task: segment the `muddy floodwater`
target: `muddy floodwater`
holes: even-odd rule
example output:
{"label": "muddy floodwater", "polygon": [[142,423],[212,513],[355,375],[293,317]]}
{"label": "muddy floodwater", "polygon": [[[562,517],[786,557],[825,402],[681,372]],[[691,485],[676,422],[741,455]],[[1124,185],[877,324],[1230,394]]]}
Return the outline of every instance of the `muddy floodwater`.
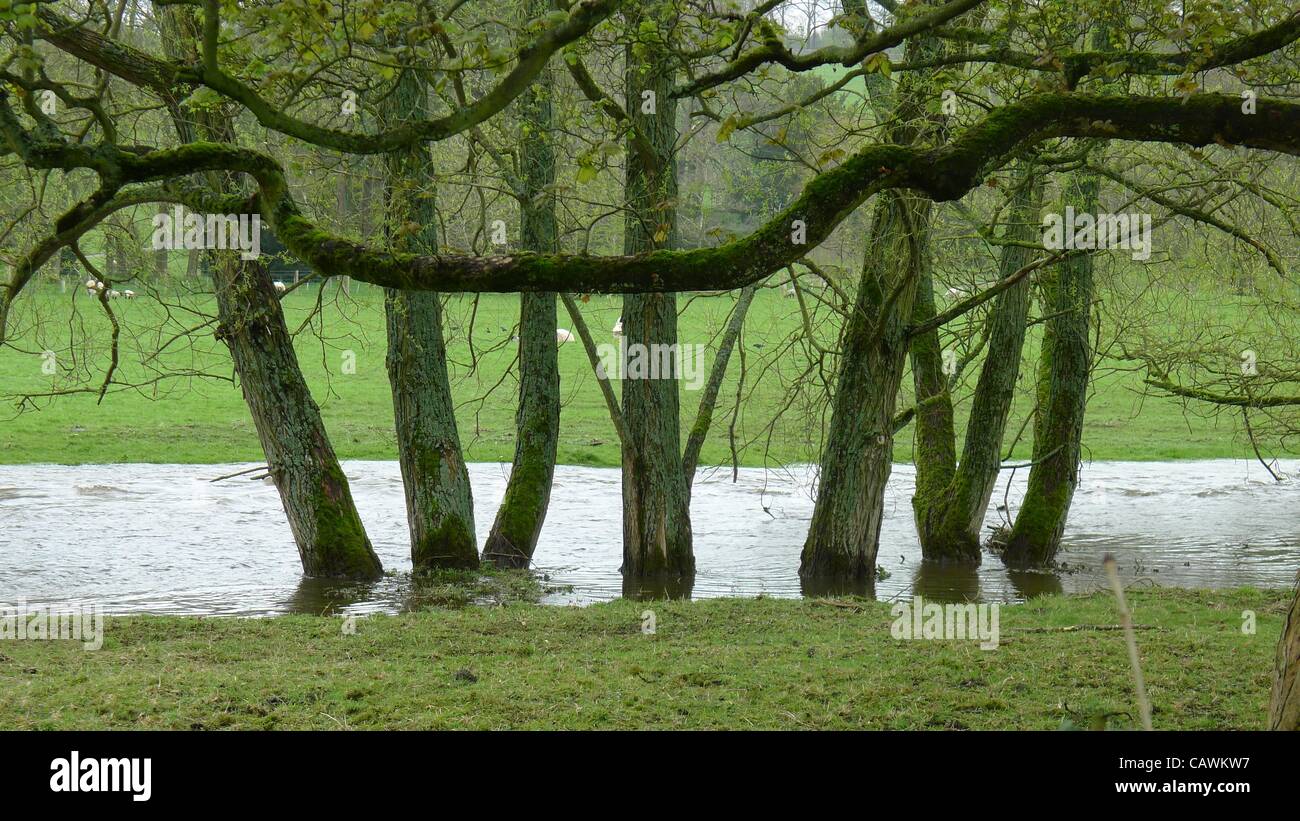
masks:
{"label": "muddy floodwater", "polygon": [[[366,612],[403,610],[411,594],[410,563],[400,474],[396,462],[346,462],[354,497],[389,577],[373,585],[343,588],[305,579],[274,487],[242,477],[211,484],[208,480],[252,465],[119,464],[80,466],[30,465],[0,467],[0,603],[92,602],[112,613],[259,615],[292,612]],[[1101,558],[1114,552],[1128,583],[1197,588],[1278,587],[1290,585],[1300,564],[1300,461],[1281,465],[1298,478],[1277,484],[1257,462],[1217,460],[1142,463],[1098,462],[1085,465],[1056,571],[1012,574],[991,554],[977,570],[923,567],[911,515],[913,468],[897,464],[889,486],[878,564],[888,573],[873,586],[877,598],[1014,601],[1042,593],[1092,590],[1102,585]],[[692,594],[695,598],[721,596],[801,596],[797,564],[813,506],[810,468],[787,470],[742,469],[734,483],[730,470],[700,471],[693,496],[692,513],[698,572]],[[548,604],[583,604],[622,596],[620,475],[614,468],[558,467],[549,513],[534,563],[546,580]],[[504,490],[508,464],[470,465],[481,548]],[[1019,502],[1028,471],[1020,470],[1007,482],[1007,470],[994,494],[986,524],[996,524]]]}

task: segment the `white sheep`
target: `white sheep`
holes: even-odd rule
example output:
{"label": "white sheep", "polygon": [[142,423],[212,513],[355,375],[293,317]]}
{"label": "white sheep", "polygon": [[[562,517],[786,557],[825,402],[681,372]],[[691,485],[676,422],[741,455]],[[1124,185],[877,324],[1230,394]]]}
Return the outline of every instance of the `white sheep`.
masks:
{"label": "white sheep", "polygon": [[560,328],[556,330],[556,339],[557,343],[562,344],[572,340],[574,335],[567,329]]}
{"label": "white sheep", "polygon": [[274,287],[277,293],[283,294],[287,291],[287,287],[286,283],[279,281],[274,281]]}
{"label": "white sheep", "polygon": [[136,295],[134,291],[130,290],[126,290],[122,292],[123,298],[130,300],[134,299]]}

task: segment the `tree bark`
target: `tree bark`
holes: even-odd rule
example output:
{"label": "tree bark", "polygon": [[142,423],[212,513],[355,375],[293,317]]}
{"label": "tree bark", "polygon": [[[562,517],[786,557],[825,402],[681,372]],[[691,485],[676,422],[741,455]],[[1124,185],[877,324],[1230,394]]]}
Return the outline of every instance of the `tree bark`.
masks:
{"label": "tree bark", "polygon": [[[560,386],[556,332],[556,293],[521,293],[519,342],[520,374],[519,397],[516,419],[516,446],[509,480],[484,550],[484,559],[500,567],[527,567],[531,562],[547,511],[555,469],[560,415]],[[521,244],[524,251],[555,252],[559,250],[555,194],[556,166],[552,101],[553,83],[551,68],[543,69],[534,84],[521,95],[521,186]],[[550,7],[544,0],[532,0],[525,6],[525,18],[542,16]]]}
{"label": "tree bark", "polygon": [[[1009,566],[1029,567],[1051,563],[1058,551],[1078,479],[1082,431],[1092,364],[1090,330],[1093,293],[1094,257],[1088,253],[1071,255],[1040,278],[1040,299],[1048,319],[1043,337],[1037,384],[1038,404],[1034,421],[1034,447],[1028,485],[1002,556]],[[1061,204],[1095,216],[1099,204],[1100,176],[1080,171],[1068,179]],[[1111,48],[1111,21],[1094,22],[1089,45],[1098,52]]]}
{"label": "tree bark", "polygon": [[[957,473],[956,441],[953,406],[949,389],[949,379],[943,368],[943,354],[937,329],[911,337],[909,354],[912,368],[916,412],[914,431],[914,459],[916,474],[916,489],[912,500],[914,515],[925,559],[979,560],[978,547],[973,553],[926,550],[928,529],[926,525],[931,502],[939,500],[953,483]],[[919,273],[917,295],[912,314],[914,322],[924,321],[936,313],[932,272],[928,264]]]}
{"label": "tree bark", "polygon": [[[629,378],[625,367],[621,398],[627,435],[622,447],[623,565],[626,595],[682,595],[690,591],[694,568],[688,489],[682,463],[677,372],[643,375],[647,378]],[[677,179],[675,163],[676,120],[673,57],[661,47],[650,44],[640,57],[630,43],[625,50],[625,107],[633,128],[649,143],[653,158],[644,158],[630,136],[625,175],[625,202],[624,253],[634,254],[656,248],[672,248],[676,243],[676,215]],[[673,346],[678,344],[676,298],[672,293],[626,295],[623,312],[625,351],[635,344]],[[635,34],[642,19],[642,10],[630,7],[625,13],[628,31]]]}
{"label": "tree bark", "polygon": [[[980,531],[1000,469],[1002,440],[1019,373],[1030,300],[1030,281],[1027,276],[997,296],[993,306],[988,346],[971,406],[960,462],[948,471],[951,449],[942,446],[952,440],[951,399],[947,389],[947,377],[939,371],[941,390],[923,394],[922,385],[935,385],[938,356],[918,356],[918,342],[925,351],[938,348],[937,336],[930,342],[928,333],[913,340],[912,360],[917,382],[918,424],[916,431],[917,451],[917,491],[913,498],[914,514],[924,560],[980,563]],[[1008,241],[1030,241],[1036,236],[1043,183],[1042,177],[1022,165],[1015,173],[1009,224],[1002,235]],[[1001,247],[998,280],[1008,277],[1030,262],[1030,249],[1014,244]],[[942,406],[947,427],[929,422],[932,405]]]}
{"label": "tree bark", "polygon": [[[931,200],[902,190],[880,193],[874,207],[871,231],[865,244],[863,271],[854,308],[842,336],[839,378],[833,402],[831,423],[820,466],[818,492],[809,531],[801,556],[800,575],[805,594],[862,592],[873,584],[886,487],[892,468],[895,406],[909,348],[908,326],[915,310],[919,287],[928,276]],[[883,78],[873,78],[868,86],[875,107],[893,143],[908,146],[929,143],[942,133],[942,120],[924,107],[934,76],[928,72],[910,72],[903,76],[894,95]],[[909,40],[907,59],[926,59],[943,53],[944,45],[930,36]],[[938,414],[929,416],[927,423],[943,427],[943,421]],[[938,404],[918,411],[943,410]],[[951,430],[951,413],[945,425]]]}
{"label": "tree bark", "polygon": [[[1040,282],[1048,328],[1043,341],[1044,362],[1039,371],[1039,415],[1035,422],[1035,440],[1027,490],[1018,512],[1003,557],[1008,564],[1025,566],[1049,563],[1057,554],[1078,477],[1082,430],[1091,366],[1090,314],[1093,291],[1093,257],[1087,253],[1069,257]],[[1100,183],[1095,175],[1080,175],[1070,182],[1065,200],[1078,211],[1096,213]]]}
{"label": "tree bark", "polygon": [[843,337],[839,378],[833,402],[831,426],[821,461],[817,499],[801,558],[800,573],[805,593],[859,592],[872,585],[884,506],[884,493],[892,467],[895,406],[908,352],[907,329],[918,287],[921,250],[914,241],[926,235],[909,227],[929,218],[930,201],[904,193],[886,192],[877,201],[857,298]]}
{"label": "tree bark", "polygon": [[[262,261],[245,261],[232,251],[190,255],[192,260],[205,256],[214,281],[218,308],[218,336],[228,347],[273,480],[277,488],[307,576],[371,578],[382,576],[382,565],[373,550],[351,496],[350,487],[330,443],[317,406],[302,375],[284,315],[266,266]],[[196,61],[199,27],[191,9],[170,7],[158,10],[163,44],[173,58]],[[203,138],[234,141],[234,125],[226,114],[217,112],[197,115],[195,123],[178,118],[175,124],[183,139]],[[233,187],[235,179],[209,174],[209,183],[218,188]]]}
{"label": "tree bark", "polygon": [[[460,446],[446,364],[439,296],[436,292],[385,289],[385,306],[388,346],[386,362],[394,405],[396,434],[407,509],[413,567],[416,573],[441,568],[475,568],[479,564],[469,477]],[[435,179],[427,147],[418,144],[384,155],[387,178],[386,222],[391,245],[399,251],[437,252]],[[390,125],[428,117],[427,87],[415,70],[403,70],[393,91],[383,102],[383,119]]]}
{"label": "tree bark", "polygon": [[216,285],[220,324],[217,334],[229,349],[273,479],[278,490],[307,576],[373,578],[382,575],[382,566],[372,548],[354,504],[347,481],[329,441],[317,407],[302,375],[277,296],[264,262],[239,260],[237,253],[214,252],[210,261]]}
{"label": "tree bark", "polygon": [[1300,577],[1298,577],[1296,587],[1277,648],[1275,676],[1270,703],[1268,727],[1273,730],[1300,730]]}

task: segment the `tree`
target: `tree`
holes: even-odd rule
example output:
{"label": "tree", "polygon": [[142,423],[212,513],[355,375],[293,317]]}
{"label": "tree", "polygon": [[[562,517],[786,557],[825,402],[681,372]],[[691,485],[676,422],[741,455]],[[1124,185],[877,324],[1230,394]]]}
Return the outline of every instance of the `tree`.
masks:
{"label": "tree", "polygon": [[[693,99],[699,115],[733,127],[766,115],[723,117],[729,85],[838,64],[913,76],[944,66],[989,65],[1024,80],[1017,94],[980,99],[979,113],[943,140],[852,139],[842,153],[815,163],[800,195],[750,233],[709,248],[658,248],[614,255],[525,252],[494,256],[397,251],[339,237],[304,207],[283,150],[257,151],[229,141],[149,145],[119,137],[112,100],[82,97],[55,79],[19,74],[5,79],[15,94],[0,100],[0,135],[17,162],[34,173],[58,170],[96,177],[100,188],[69,207],[50,233],[19,259],[0,293],[0,323],[42,262],[123,208],[165,200],[216,213],[256,211],[271,225],[290,251],[327,276],[344,276],[403,291],[591,292],[653,294],[742,288],[804,258],[867,200],[948,202],[964,197],[1010,160],[1039,145],[1081,139],[1201,146],[1234,146],[1293,155],[1300,153],[1300,107],[1289,101],[1202,90],[1200,77],[1233,74],[1267,83],[1300,34],[1300,16],[1283,4],[1263,3],[1251,20],[1218,21],[1158,4],[1142,7],[1171,41],[1149,48],[1129,23],[1104,47],[1075,48],[1075,14],[1044,6],[955,0],[942,5],[885,4],[893,22],[850,32],[852,42],[794,49],[761,8],[737,15],[715,15],[682,3],[683,28],[667,65],[687,79],[664,78],[656,101]],[[465,135],[501,112],[531,84],[556,50],[605,36],[598,28],[623,6],[615,0],[585,0],[538,22],[521,48],[512,38],[469,32],[450,17],[427,22],[430,38],[416,38],[408,53],[394,55],[382,29],[425,22],[356,8],[344,30],[278,7],[229,7],[203,0],[204,37],[197,60],[162,59],[43,6],[21,25],[75,66],[88,65],[163,98],[238,105],[250,120],[276,134],[352,155],[382,154]],[[912,339],[988,303],[1020,280],[1005,279],[928,319],[917,316],[912,289],[924,282],[924,255],[905,239],[912,216],[905,207],[888,217],[877,203],[873,248],[897,247],[889,262],[912,261],[913,272],[886,271],[874,256],[857,301],[878,316],[855,312],[845,336],[840,382],[853,389],[851,370],[873,367],[860,381],[885,389],[872,393],[868,424],[850,422],[852,389],[836,400],[835,435],[854,448],[827,447],[828,461],[841,460],[844,476],[863,471],[857,490],[871,505],[823,502],[848,518],[842,528],[825,515],[814,522],[812,542],[843,540],[850,562],[809,557],[809,575],[863,577],[873,570],[869,556],[894,420],[889,412]],[[481,94],[449,103],[449,111],[368,133],[338,126],[331,113],[302,90],[324,95],[346,76],[353,59],[397,71],[427,61],[453,77],[475,72]],[[33,94],[51,85],[87,130],[63,129],[30,103]],[[192,186],[194,174],[238,174],[256,187],[229,195]],[[264,32],[275,53],[256,61],[246,49],[252,32]],[[912,51],[927,39],[966,45],[941,55]],[[960,16],[988,8],[990,30],[965,25]],[[1080,90],[1090,76],[1115,81],[1099,94]],[[894,63],[886,50],[906,43],[904,60]],[[650,27],[639,38],[668,43]],[[1069,431],[1066,415],[1044,415]],[[300,38],[330,52],[295,47]],[[446,61],[431,52],[452,42]],[[670,201],[651,203],[666,214]]]}
{"label": "tree", "polygon": [[[952,404],[937,338],[932,333],[914,336],[912,364],[917,386],[917,489],[912,505],[924,556],[939,560],[980,562],[980,531],[1001,466],[1001,447],[1019,373],[1030,300],[1031,278],[1025,276],[997,296],[992,308],[986,353],[972,401],[960,461],[956,461],[952,425]],[[1030,263],[1031,251],[1020,243],[1033,242],[1045,179],[1027,163],[1021,163],[1013,174],[1011,210],[999,254],[998,281],[1005,281]],[[922,425],[928,406],[939,406],[937,414],[947,424]],[[917,316],[934,314],[932,304],[918,307]],[[928,348],[928,356],[916,356],[922,343]]]}
{"label": "tree", "polygon": [[[873,584],[886,486],[892,467],[896,400],[909,350],[909,327],[923,282],[928,282],[930,259],[929,239],[932,204],[927,198],[905,191],[887,191],[877,197],[855,306],[843,335],[839,381],[835,393],[832,420],[820,466],[818,494],[799,569],[806,590],[837,589],[844,584],[858,589]],[[877,106],[888,113],[888,138],[897,145],[920,146],[932,143],[940,135],[941,121],[923,107],[934,78],[923,71],[904,75],[890,105]],[[907,57],[915,61],[934,57],[943,52],[943,44],[932,38],[917,38],[908,42]],[[951,432],[951,413],[942,421],[930,414],[938,405],[918,406],[918,425],[943,424]]]}
{"label": "tree", "polygon": [[[520,294],[519,351],[520,364],[515,453],[505,494],[484,550],[484,558],[502,567],[527,567],[532,559],[548,507],[555,466],[560,422],[560,387],[556,325],[557,298],[554,292]],[[556,133],[554,111],[555,82],[550,69],[544,69],[520,99],[520,166],[518,197],[521,216],[521,248],[530,251],[552,254],[560,250],[556,211]],[[524,21],[541,16],[549,6],[542,0],[530,0],[523,6]]]}
{"label": "tree", "polygon": [[[330,443],[317,406],[302,375],[277,294],[264,262],[243,260],[236,251],[209,252],[220,321],[216,334],[228,347],[273,480],[276,485],[307,576],[375,578],[382,574],[382,566],[372,547],[351,496],[350,487]],[[199,32],[188,9],[173,7],[162,10],[160,23],[164,43],[176,56],[193,55]],[[192,122],[180,116],[176,107],[175,125],[183,140],[197,137],[233,142],[235,137],[233,123],[219,111],[198,116]],[[239,182],[230,175],[212,173],[207,176],[214,191],[235,191]]]}
{"label": "tree", "polygon": [[[414,570],[477,567],[479,560],[474,526],[472,494],[468,474],[459,439],[447,371],[441,307],[438,293],[390,288],[384,293],[388,349],[386,361],[393,398],[399,457],[405,491]],[[437,252],[436,182],[426,146],[415,143],[389,152],[385,158],[387,179],[385,223],[396,251],[411,249],[426,253]],[[384,124],[393,128],[427,117],[428,90],[417,68],[403,70],[382,106]]]}
{"label": "tree", "polygon": [[1298,577],[1296,591],[1289,608],[1278,645],[1274,679],[1269,709],[1268,728],[1276,730],[1300,730],[1300,641],[1300,577]]}

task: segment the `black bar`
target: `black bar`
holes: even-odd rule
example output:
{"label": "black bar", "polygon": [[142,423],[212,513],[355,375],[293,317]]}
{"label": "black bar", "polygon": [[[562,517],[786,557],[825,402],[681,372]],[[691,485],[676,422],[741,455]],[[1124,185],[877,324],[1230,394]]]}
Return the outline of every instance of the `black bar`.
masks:
{"label": "black bar", "polygon": [[[595,801],[612,794],[666,807],[716,802],[733,810],[752,801],[758,809],[786,795],[804,802],[853,796],[864,812],[901,800],[927,810],[950,803],[968,808],[1043,806],[1064,809],[1105,803],[1119,806],[1193,799],[1215,809],[1260,800],[1287,807],[1295,802],[1294,738],[1285,734],[1093,732],[901,733],[559,733],[270,732],[248,733],[129,732],[8,732],[0,736],[0,770],[7,800],[26,799],[41,807],[110,807],[130,813],[166,809],[254,808],[262,802],[288,802],[298,809],[374,808],[393,800],[417,800],[449,812],[463,800],[493,806],[507,797],[499,787],[512,786],[517,800],[534,800],[536,810],[577,801],[597,812]],[[50,782],[75,750],[81,767],[103,774],[102,759],[133,759],[149,759],[149,800],[136,801],[129,787],[119,792],[52,791]],[[1188,784],[1209,784],[1213,793],[1192,792]],[[1140,796],[1120,790],[1154,790]]]}

